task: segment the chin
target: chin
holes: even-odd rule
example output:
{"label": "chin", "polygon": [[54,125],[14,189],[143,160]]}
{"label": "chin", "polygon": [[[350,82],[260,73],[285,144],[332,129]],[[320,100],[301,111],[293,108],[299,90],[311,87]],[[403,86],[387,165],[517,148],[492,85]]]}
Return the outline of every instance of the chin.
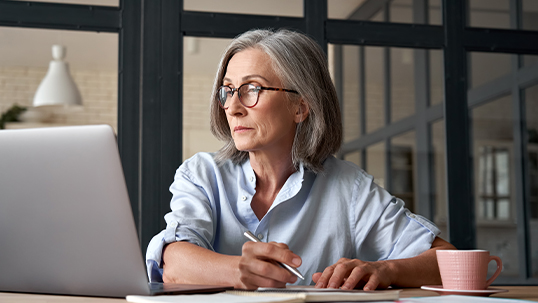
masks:
{"label": "chin", "polygon": [[236,147],[237,150],[243,152],[248,152],[252,151],[252,149],[246,148],[238,148]]}
{"label": "chin", "polygon": [[235,141],[235,146],[237,150],[247,152],[251,151],[254,147],[251,143],[252,142],[244,142],[238,141],[240,142]]}
{"label": "chin", "polygon": [[235,144],[236,149],[239,151],[246,152],[250,151],[250,150],[247,146],[239,144]]}

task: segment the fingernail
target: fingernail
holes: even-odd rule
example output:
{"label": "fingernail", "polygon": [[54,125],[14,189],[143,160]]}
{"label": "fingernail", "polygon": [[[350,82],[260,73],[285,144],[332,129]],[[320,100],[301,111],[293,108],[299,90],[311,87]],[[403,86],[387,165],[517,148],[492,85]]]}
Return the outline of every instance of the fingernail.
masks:
{"label": "fingernail", "polygon": [[297,267],[301,265],[301,259],[299,258],[293,258],[292,261],[293,264]]}
{"label": "fingernail", "polygon": [[348,286],[344,285],[341,287],[341,289],[346,290],[350,289]]}
{"label": "fingernail", "polygon": [[318,282],[315,286],[317,288],[323,288],[323,283],[322,282]]}
{"label": "fingernail", "polygon": [[365,291],[369,291],[372,290],[368,287],[364,287],[363,290]]}
{"label": "fingernail", "polygon": [[336,283],[331,283],[329,286],[329,288],[337,288],[337,287]]}

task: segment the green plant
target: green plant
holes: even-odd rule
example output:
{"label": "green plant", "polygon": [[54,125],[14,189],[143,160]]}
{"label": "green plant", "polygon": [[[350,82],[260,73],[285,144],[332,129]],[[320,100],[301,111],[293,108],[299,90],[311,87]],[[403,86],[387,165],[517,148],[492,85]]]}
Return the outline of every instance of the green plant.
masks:
{"label": "green plant", "polygon": [[20,114],[21,114],[28,109],[27,108],[16,104],[12,105],[7,111],[3,112],[1,116],[0,117],[0,129],[4,129],[5,127],[5,123],[8,122],[17,122],[19,118]]}

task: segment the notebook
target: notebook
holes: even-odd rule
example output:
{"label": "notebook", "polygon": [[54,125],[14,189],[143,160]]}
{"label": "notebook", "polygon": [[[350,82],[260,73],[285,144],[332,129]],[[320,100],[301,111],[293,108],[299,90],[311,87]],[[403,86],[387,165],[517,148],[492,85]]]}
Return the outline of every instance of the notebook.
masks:
{"label": "notebook", "polygon": [[146,295],[166,293],[218,292],[232,287],[204,285],[173,285],[148,283],[145,266],[127,192],[114,132],[108,125],[13,130],[0,130],[0,291],[115,297],[124,297],[128,295]]}
{"label": "notebook", "polygon": [[[393,301],[399,299],[399,294],[401,290],[377,290],[373,291],[353,290],[348,290],[325,288],[316,288],[313,286],[299,286],[291,285],[284,288],[260,288],[255,292],[262,295],[273,294],[284,294],[295,295],[300,294],[305,297],[305,302],[325,302],[329,301],[348,302],[377,301]],[[229,291],[229,293],[237,293],[237,291]],[[243,295],[249,295],[248,291],[247,293],[243,293]]]}
{"label": "notebook", "polygon": [[288,294],[284,295],[265,295],[259,294],[255,296],[246,296],[241,294],[237,294],[225,292],[220,292],[222,293],[199,295],[177,295],[171,296],[167,295],[159,296],[142,296],[130,295],[126,297],[127,302],[140,303],[301,303],[305,302],[305,296],[300,294],[292,295]]}
{"label": "notebook", "polygon": [[144,296],[126,296],[127,301],[135,303],[228,303],[291,303],[314,302],[377,302],[381,301],[386,302],[398,301],[400,290],[377,290],[373,291],[351,290],[329,289],[316,289],[312,287],[304,287],[288,286],[287,288],[269,289],[260,288],[256,291],[236,290],[232,290],[222,293],[200,296],[160,296],[156,297]]}

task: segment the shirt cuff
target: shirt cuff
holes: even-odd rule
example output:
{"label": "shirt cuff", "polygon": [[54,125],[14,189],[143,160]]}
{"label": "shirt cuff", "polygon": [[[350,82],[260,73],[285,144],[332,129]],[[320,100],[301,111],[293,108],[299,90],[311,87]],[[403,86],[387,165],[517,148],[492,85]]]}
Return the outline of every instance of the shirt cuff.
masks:
{"label": "shirt cuff", "polygon": [[167,243],[165,241],[164,234],[167,232],[164,230],[152,238],[148,246],[146,253],[146,262],[148,277],[150,282],[162,282],[162,254],[164,247]]}

